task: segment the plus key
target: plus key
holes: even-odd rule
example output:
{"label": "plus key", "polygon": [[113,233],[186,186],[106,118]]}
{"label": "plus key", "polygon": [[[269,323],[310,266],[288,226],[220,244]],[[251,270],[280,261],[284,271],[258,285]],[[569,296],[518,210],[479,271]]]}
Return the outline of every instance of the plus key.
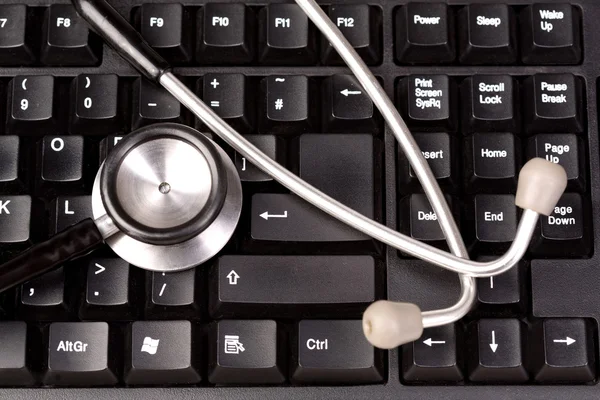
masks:
{"label": "plus key", "polygon": [[246,77],[241,74],[206,74],[203,79],[202,96],[205,103],[209,106],[222,118],[235,129],[244,133],[251,133],[254,122],[253,102],[247,100],[247,95],[248,83]]}

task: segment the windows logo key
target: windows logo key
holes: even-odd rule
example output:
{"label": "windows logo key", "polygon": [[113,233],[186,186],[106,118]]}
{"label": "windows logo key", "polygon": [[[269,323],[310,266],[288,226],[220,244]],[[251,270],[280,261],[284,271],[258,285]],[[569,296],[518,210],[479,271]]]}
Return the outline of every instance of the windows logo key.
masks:
{"label": "windows logo key", "polygon": [[141,352],[145,352],[152,355],[156,354],[158,347],[159,343],[159,339],[152,339],[152,338],[148,336],[144,338],[143,343],[141,348]]}

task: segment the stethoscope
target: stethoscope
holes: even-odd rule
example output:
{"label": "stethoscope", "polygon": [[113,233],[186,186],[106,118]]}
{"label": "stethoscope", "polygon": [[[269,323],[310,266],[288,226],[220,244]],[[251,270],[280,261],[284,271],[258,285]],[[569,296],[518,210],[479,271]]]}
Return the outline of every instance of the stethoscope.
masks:
{"label": "stethoscope", "polygon": [[[131,264],[153,271],[173,272],[195,267],[217,254],[231,238],[240,216],[242,200],[241,185],[236,169],[224,151],[212,141],[193,129],[177,124],[157,124],[128,134],[108,156],[97,174],[92,193],[93,220],[85,220],[22,253],[0,267],[0,291],[12,287],[85,254],[106,243],[122,258]],[[471,262],[453,217],[427,162],[396,109],[366,65],[314,0],[295,0],[342,57],[382,115],[411,164],[435,212],[452,254],[422,243],[363,216],[316,189],[268,157],[227,124],[170,72],[170,67],[105,0],[72,0],[78,12],[109,45],[150,80],[162,86],[242,156],[300,197],[339,220],[379,241],[430,263],[460,274],[461,294],[457,302],[449,308],[422,312],[417,305],[383,300],[371,304],[363,315],[363,330],[368,341],[378,348],[393,348],[419,338],[425,328],[443,325],[459,320],[469,311],[476,297],[474,278],[498,275],[513,267],[523,256],[527,249],[540,215],[550,215],[566,187],[567,177],[563,168],[544,159],[533,158],[520,171],[515,202],[523,211],[513,243],[507,252],[498,259],[488,262]]]}

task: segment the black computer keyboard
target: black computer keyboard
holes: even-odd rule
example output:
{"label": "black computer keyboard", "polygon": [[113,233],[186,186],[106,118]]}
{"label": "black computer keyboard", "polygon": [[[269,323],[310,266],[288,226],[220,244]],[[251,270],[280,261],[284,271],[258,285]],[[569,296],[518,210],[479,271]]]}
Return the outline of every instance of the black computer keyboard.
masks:
{"label": "black computer keyboard", "polygon": [[[0,262],[91,214],[90,194],[98,166],[125,134],[158,121],[191,125],[220,142],[235,162],[244,188],[244,209],[235,236],[219,255],[199,268],[179,273],[152,273],[129,265],[106,248],[0,295],[0,385],[1,399],[78,399],[317,398],[364,399],[597,398],[600,268],[594,251],[599,237],[598,132],[596,81],[599,75],[600,3],[594,0],[532,2],[528,1],[430,2],[338,0],[323,2],[324,9],[360,53],[398,106],[452,205],[472,258],[485,259],[502,254],[513,239],[519,214],[513,203],[518,171],[525,161],[537,155],[565,166],[569,187],[551,217],[542,219],[525,261],[501,276],[478,280],[478,302],[470,314],[457,324],[426,330],[419,340],[392,351],[374,350],[363,337],[360,316],[370,302],[384,298],[414,302],[426,310],[452,305],[460,291],[456,275],[406,256],[340,224],[285,190],[221,142],[172,97],[143,78],[99,39],[64,0],[3,0],[0,13]],[[434,213],[401,151],[373,105],[332,48],[293,2],[227,1],[110,0],[111,4],[139,29],[148,42],[175,67],[174,72],[212,108],[261,149],[318,188],[365,215],[442,249],[446,246]]]}

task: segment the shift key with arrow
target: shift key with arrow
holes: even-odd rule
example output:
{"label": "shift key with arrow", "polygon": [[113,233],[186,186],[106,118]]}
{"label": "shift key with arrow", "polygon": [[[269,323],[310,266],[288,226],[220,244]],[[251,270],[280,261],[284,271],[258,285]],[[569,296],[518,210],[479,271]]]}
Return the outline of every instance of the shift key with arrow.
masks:
{"label": "shift key with arrow", "polygon": [[380,127],[380,118],[370,99],[367,94],[354,77],[350,75],[335,75],[325,79],[323,87],[323,104],[324,108],[323,117],[323,126],[327,132],[362,132],[377,133]]}

